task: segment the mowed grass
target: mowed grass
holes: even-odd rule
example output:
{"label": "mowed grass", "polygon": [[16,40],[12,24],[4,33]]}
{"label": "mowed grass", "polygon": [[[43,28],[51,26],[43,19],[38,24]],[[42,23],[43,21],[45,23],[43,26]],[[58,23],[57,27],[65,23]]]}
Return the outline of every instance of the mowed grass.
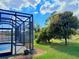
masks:
{"label": "mowed grass", "polygon": [[[79,59],[79,35],[75,35],[77,36],[72,36],[71,40],[68,40],[68,45],[66,46],[64,45],[64,41],[62,40],[51,40],[52,43],[50,44],[37,44],[36,42],[34,43],[35,47],[35,48],[39,48],[44,50],[45,51],[47,52],[42,55],[37,57],[32,58],[35,59]],[[9,56],[7,57],[0,57],[0,59],[8,59],[9,57]],[[11,57],[12,56],[10,56],[10,57]]]}
{"label": "mowed grass", "polygon": [[72,39],[74,40],[70,40],[69,39],[68,44],[67,46],[64,45],[64,41],[62,40],[52,40],[54,41],[50,44],[39,44],[35,43],[35,47],[38,48],[40,48],[46,51],[46,53],[40,56],[32,58],[35,59],[79,59],[79,39],[76,40]]}

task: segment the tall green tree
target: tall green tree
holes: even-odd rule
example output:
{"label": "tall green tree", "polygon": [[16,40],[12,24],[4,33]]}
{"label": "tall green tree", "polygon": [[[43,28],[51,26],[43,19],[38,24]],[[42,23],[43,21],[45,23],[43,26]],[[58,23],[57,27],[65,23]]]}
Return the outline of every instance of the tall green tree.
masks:
{"label": "tall green tree", "polygon": [[35,29],[34,27],[35,32],[39,32],[40,30],[40,25],[38,24],[36,24]]}
{"label": "tall green tree", "polygon": [[52,37],[55,38],[61,39],[65,39],[65,45],[67,45],[67,38],[68,40],[70,36],[77,33],[76,32],[76,31],[79,27],[79,23],[78,25],[79,22],[77,17],[72,15],[74,14],[73,13],[68,11],[66,11],[66,12],[53,15],[50,16],[48,20],[49,20],[47,26],[48,24],[47,28],[47,32],[49,37],[52,38]]}
{"label": "tall green tree", "polygon": [[35,24],[34,28],[35,38],[36,40],[41,29],[39,24]]}
{"label": "tall green tree", "polygon": [[49,42],[50,44],[49,38],[48,40],[49,37],[47,35],[46,28],[42,28],[42,29],[39,34],[37,39],[37,43],[44,42],[42,43],[46,43]]}

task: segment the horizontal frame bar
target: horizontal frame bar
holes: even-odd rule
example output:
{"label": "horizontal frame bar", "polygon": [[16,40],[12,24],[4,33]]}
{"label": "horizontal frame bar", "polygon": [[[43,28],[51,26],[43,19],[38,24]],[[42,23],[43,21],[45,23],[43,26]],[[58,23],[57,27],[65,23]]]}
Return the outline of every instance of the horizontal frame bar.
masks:
{"label": "horizontal frame bar", "polygon": [[28,15],[31,15],[32,17],[32,14],[25,13],[13,11],[7,10],[0,9],[2,11],[10,12],[17,13]]}
{"label": "horizontal frame bar", "polygon": [[12,30],[12,28],[0,28],[1,31],[1,29]]}

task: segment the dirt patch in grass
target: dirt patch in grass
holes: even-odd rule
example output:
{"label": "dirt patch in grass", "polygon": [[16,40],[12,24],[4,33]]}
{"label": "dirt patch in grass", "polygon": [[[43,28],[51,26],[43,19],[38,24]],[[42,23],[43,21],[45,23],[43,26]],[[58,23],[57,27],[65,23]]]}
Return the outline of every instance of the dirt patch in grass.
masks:
{"label": "dirt patch in grass", "polygon": [[33,54],[33,57],[35,57],[45,54],[47,52],[45,50],[38,48],[36,48],[35,51],[36,53]]}

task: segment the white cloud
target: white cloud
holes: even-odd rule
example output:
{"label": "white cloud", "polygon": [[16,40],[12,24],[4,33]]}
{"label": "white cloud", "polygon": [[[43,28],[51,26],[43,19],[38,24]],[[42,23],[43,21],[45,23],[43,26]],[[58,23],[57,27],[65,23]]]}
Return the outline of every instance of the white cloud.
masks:
{"label": "white cloud", "polygon": [[[43,0],[45,2],[40,8],[40,11],[42,14],[51,13],[55,11],[59,12],[68,11],[66,10],[73,11],[76,15],[77,11],[78,9],[79,11],[79,0],[47,0],[49,1]],[[31,6],[32,7],[36,9],[37,6],[42,0],[0,0],[0,9],[4,9],[17,10],[21,10],[22,8],[26,8]],[[39,12],[34,12],[36,14]],[[50,1],[52,2],[49,2]]]}
{"label": "white cloud", "polygon": [[[55,10],[59,8],[56,6],[58,6],[60,5],[56,3],[58,2],[52,4],[48,1],[46,1],[45,4],[42,5],[40,9],[40,11],[42,14],[51,13],[55,11],[57,11]],[[57,7],[57,8],[56,9],[56,7]]]}
{"label": "white cloud", "polygon": [[0,2],[0,8],[3,9],[8,9],[5,5]]}
{"label": "white cloud", "polygon": [[[40,11],[42,14],[51,13],[55,11],[57,11],[59,14],[59,12],[70,11],[74,12],[78,10],[79,6],[79,0],[51,0],[52,3],[48,2],[50,1],[45,1],[45,4],[42,5],[40,9]],[[54,8],[57,6],[60,6],[58,8]],[[52,9],[53,9],[53,10],[52,11]]]}
{"label": "white cloud", "polygon": [[[79,0],[59,0],[61,4],[61,7],[59,11],[58,9],[58,12],[69,11],[71,11],[75,13],[75,11],[79,10]],[[63,4],[64,4],[64,5],[63,6]]]}
{"label": "white cloud", "polygon": [[46,1],[44,5],[41,6],[40,11],[40,12],[44,14],[48,12],[49,6],[51,5],[49,1]]}
{"label": "white cloud", "polygon": [[34,14],[38,14],[40,12],[37,11],[35,12],[34,13]]}
{"label": "white cloud", "polygon": [[36,6],[42,1],[40,0],[33,0],[35,1],[31,0],[7,0],[3,1],[5,0],[0,0],[0,9],[9,9],[16,10],[20,10],[24,7],[26,7],[26,8],[30,6],[34,8],[36,8]]}
{"label": "white cloud", "polygon": [[[32,1],[33,0],[28,0],[28,2],[29,2],[31,6],[35,8],[41,1],[42,0],[38,0]],[[26,1],[26,3],[27,3],[27,2]]]}

